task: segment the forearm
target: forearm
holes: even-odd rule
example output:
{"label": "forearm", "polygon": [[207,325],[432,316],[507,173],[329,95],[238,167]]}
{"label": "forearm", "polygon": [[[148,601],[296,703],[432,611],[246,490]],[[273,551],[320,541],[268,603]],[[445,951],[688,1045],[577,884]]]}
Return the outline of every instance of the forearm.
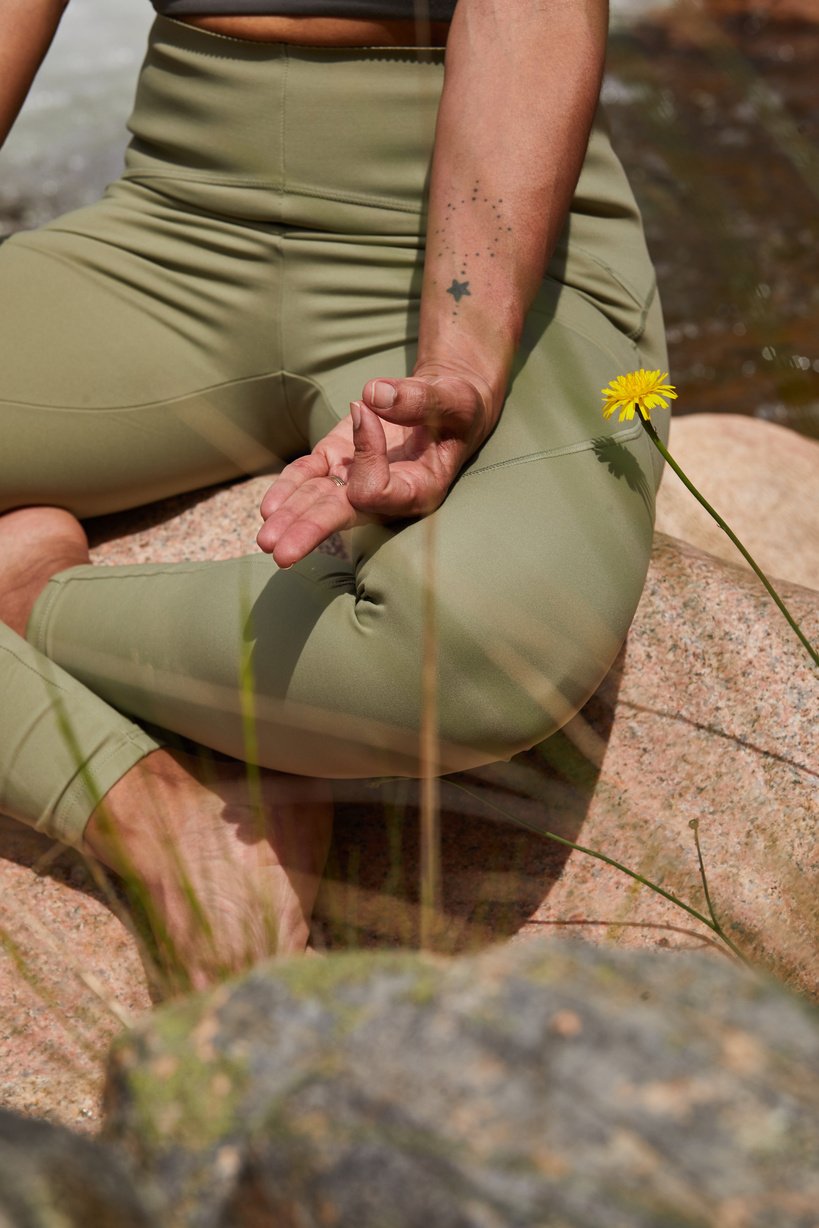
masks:
{"label": "forearm", "polygon": [[607,0],[547,0],[512,3],[508,0],[459,0],[447,49],[445,85],[439,109],[430,191],[428,228],[417,370],[440,368],[470,371],[483,382],[490,415],[499,413],[524,320],[562,228],[581,167],[598,98],[604,60],[607,25]]}
{"label": "forearm", "polygon": [[27,95],[32,82],[50,44],[68,0],[0,0],[0,146],[2,146]]}

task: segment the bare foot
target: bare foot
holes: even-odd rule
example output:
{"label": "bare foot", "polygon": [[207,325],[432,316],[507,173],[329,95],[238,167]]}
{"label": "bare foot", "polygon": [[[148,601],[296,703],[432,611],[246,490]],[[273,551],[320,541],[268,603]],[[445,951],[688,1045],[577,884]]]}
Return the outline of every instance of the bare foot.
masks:
{"label": "bare foot", "polygon": [[15,510],[0,516],[0,619],[23,637],[34,602],[50,578],[62,570],[89,562],[88,543],[83,528],[73,515],[63,509],[50,507],[32,507]]}
{"label": "bare foot", "polygon": [[148,756],[113,787],[90,821],[84,838],[92,854],[122,875],[145,909],[174,988],[202,988],[269,955],[304,953],[308,938],[310,918],[329,844],[332,816],[329,788],[324,782],[260,771],[255,796],[245,765],[211,761],[207,780],[194,758],[160,750]]}

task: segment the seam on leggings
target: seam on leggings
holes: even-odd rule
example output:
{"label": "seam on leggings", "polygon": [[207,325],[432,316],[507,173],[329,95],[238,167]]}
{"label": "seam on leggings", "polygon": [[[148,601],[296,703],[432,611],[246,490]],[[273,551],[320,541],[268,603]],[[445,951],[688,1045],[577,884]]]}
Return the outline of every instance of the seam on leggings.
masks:
{"label": "seam on leggings", "polygon": [[[297,383],[301,382],[308,385],[315,393],[319,400],[327,407],[328,415],[333,420],[333,425],[337,425],[342,419],[333,412],[331,401],[321,383],[316,379],[310,376],[290,371],[284,367],[282,374],[286,382],[291,380]],[[309,441],[303,428],[294,423],[294,427],[309,447]],[[289,404],[289,393],[288,395],[288,406]]]}
{"label": "seam on leggings", "polygon": [[596,437],[560,447],[527,454],[474,469],[461,476],[465,479],[494,470],[535,461],[554,458],[590,450],[601,441],[618,443],[627,442],[638,437],[643,430],[639,424],[613,433],[607,436]]}
{"label": "seam on leggings", "polygon": [[286,188],[280,184],[250,178],[223,176],[203,176],[176,171],[172,174],[146,169],[135,171],[125,171],[120,179],[137,182],[153,179],[164,181],[239,188],[252,191],[257,190],[273,192],[280,195],[289,195],[354,205],[365,208],[383,209],[419,217],[424,210],[397,203],[394,199],[378,197],[366,197],[351,193],[332,193],[299,185],[288,184]]}
{"label": "seam on leggings", "polygon": [[[69,583],[80,583],[88,580],[113,579],[109,569],[103,569],[89,565],[93,573],[91,575],[76,575],[77,568],[71,568],[57,574],[50,579],[36,602],[27,626],[27,638],[32,647],[50,658],[50,652],[48,628],[56,604],[62,594],[62,585]],[[129,569],[134,566],[141,568],[144,575],[150,567],[150,574],[161,574],[178,573],[186,569],[192,571],[203,564],[192,562],[181,562],[176,564],[141,564],[123,565]]]}
{"label": "seam on leggings", "polygon": [[29,617],[26,632],[28,642],[35,648],[48,656],[48,646],[47,625],[50,618],[53,606],[59,594],[59,588],[57,576],[51,578],[37,599]]}
{"label": "seam on leggings", "polygon": [[[286,175],[287,169],[287,152],[286,148],[288,100],[287,90],[290,68],[290,58],[285,48],[283,70],[281,77],[279,104],[280,119],[279,124],[279,149],[280,153],[279,164],[279,193],[283,194],[285,185],[287,181]],[[280,212],[279,225],[282,220]]]}
{"label": "seam on leggings", "polygon": [[[294,433],[303,443],[307,443],[303,427],[295,420],[288,387],[288,375],[283,371],[280,377],[281,396],[287,419]],[[280,316],[280,334],[283,329],[283,324]],[[283,341],[283,336],[280,336],[280,346]]]}
{"label": "seam on leggings", "polygon": [[269,371],[192,389],[188,392],[162,399],[118,406],[58,405],[50,405],[19,400],[11,400],[0,397],[0,405],[16,406],[56,413],[71,412],[98,414],[114,414],[136,412],[146,409],[160,407],[169,407],[192,398],[259,380],[274,380],[287,373],[279,369]]}
{"label": "seam on leggings", "polygon": [[[277,336],[275,340],[276,352],[280,363],[279,386],[288,421],[292,429],[296,429],[292,414],[283,371],[284,357],[284,309],[285,305],[284,284],[287,273],[287,257],[281,232],[278,241],[281,263],[281,273],[277,280]],[[279,159],[278,171],[280,185],[285,183],[285,152],[287,97],[287,81],[289,73],[289,60],[285,50],[282,76],[278,99],[279,121],[278,125]],[[280,205],[277,223],[281,229],[282,222],[282,210]],[[301,437],[301,433],[296,430],[297,439]]]}
{"label": "seam on leggings", "polygon": [[636,342],[639,342],[644,334],[649,312],[656,297],[658,292],[658,284],[655,275],[650,291],[643,308],[640,320],[639,332],[632,335],[632,339]]}
{"label": "seam on leggings", "polygon": [[82,800],[83,794],[89,794],[94,804],[80,835],[81,839],[85,826],[93,811],[102,799],[102,795],[95,800],[88,787],[88,776],[91,771],[90,765],[93,761],[94,770],[98,772],[125,748],[130,744],[141,750],[140,759],[145,757],[161,744],[157,743],[150,749],[142,743],[142,738],[154,742],[149,736],[139,729],[133,729],[119,734],[114,745],[109,747],[106,753],[93,756],[79,769],[73,781],[64,793],[53,813],[54,824],[62,826],[68,817],[67,812]]}
{"label": "seam on leggings", "polygon": [[367,207],[380,208],[408,214],[412,216],[420,216],[424,211],[422,207],[413,208],[397,203],[392,199],[377,197],[364,197],[349,193],[340,194],[324,192],[301,185],[294,185],[290,184],[287,190],[292,195],[321,199],[336,202],[347,203]]}
{"label": "seam on leggings", "polygon": [[[12,649],[5,645],[0,645],[0,650],[11,656],[16,662],[39,680],[49,686],[53,686],[57,690],[64,694],[67,694],[65,687],[60,684],[57,680],[47,677],[44,673],[34,667],[21,656]],[[36,644],[31,643],[30,647],[37,649]]]}
{"label": "seam on leggings", "polygon": [[[236,558],[231,559],[211,560],[205,559],[196,561],[186,560],[175,563],[140,563],[99,566],[94,564],[83,564],[82,568],[86,569],[90,574],[80,575],[73,574],[80,568],[71,568],[51,578],[48,583],[58,589],[65,583],[81,583],[87,581],[97,582],[101,580],[112,581],[120,577],[115,573],[137,569],[140,575],[157,574],[178,574],[185,570],[194,571],[204,566],[209,566],[218,562],[235,562]],[[44,603],[44,618],[48,616],[47,612],[51,602],[46,602],[45,596],[40,596],[37,604]],[[239,558],[256,558],[262,555],[253,554],[249,555],[235,556]]]}
{"label": "seam on leggings", "polygon": [[[572,252],[580,252],[598,267],[608,274],[619,287],[626,292],[640,312],[639,322],[636,327],[624,334],[630,339],[636,341],[643,335],[649,310],[657,292],[656,274],[653,278],[646,298],[642,297],[612,266],[584,246],[573,241],[569,243],[564,243],[562,249],[570,256]],[[594,302],[596,301],[583,291],[569,283],[559,282]]]}
{"label": "seam on leggings", "polygon": [[[562,328],[577,335],[596,349],[604,353],[620,368],[622,363],[622,357],[605,341],[598,336],[593,336],[584,328],[560,315],[559,305],[556,312],[549,311],[534,305],[530,310],[544,318],[550,326]],[[564,292],[575,296],[585,303],[592,305],[598,313],[603,314],[599,304],[582,291],[563,283],[555,282]],[[638,350],[634,340],[616,327],[607,317],[607,321],[618,331],[619,335],[632,344],[635,351],[635,360],[638,356]]]}

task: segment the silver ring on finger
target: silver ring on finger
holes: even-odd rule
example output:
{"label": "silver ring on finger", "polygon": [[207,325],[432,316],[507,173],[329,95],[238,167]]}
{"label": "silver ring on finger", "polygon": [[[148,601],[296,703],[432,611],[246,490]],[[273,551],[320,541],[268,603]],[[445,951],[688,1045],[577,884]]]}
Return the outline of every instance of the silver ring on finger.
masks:
{"label": "silver ring on finger", "polygon": [[337,475],[333,474],[329,474],[330,479],[339,487],[346,487],[347,483],[346,481]]}

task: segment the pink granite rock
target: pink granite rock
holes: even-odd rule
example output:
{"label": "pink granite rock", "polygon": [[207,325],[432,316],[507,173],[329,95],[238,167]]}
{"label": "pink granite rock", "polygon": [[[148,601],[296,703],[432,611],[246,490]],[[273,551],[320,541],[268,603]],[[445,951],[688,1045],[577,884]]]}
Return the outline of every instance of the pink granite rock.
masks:
{"label": "pink granite rock", "polygon": [[135,940],[106,904],[77,852],[55,844],[11,819],[0,817],[0,1088],[0,1105],[90,1131],[98,1126],[103,1064],[112,1037],[152,1004]]}
{"label": "pink granite rock", "polygon": [[[0,815],[0,1105],[90,1131],[98,1127],[102,1065],[111,1039],[121,1028],[151,1006],[151,996],[138,945],[93,881],[80,855]],[[90,526],[93,561],[112,564],[230,557],[255,550],[254,536],[260,524],[258,506],[271,478],[254,478],[237,487],[209,490],[96,521]],[[326,548],[341,549],[337,540]]]}
{"label": "pink granite rock", "polygon": [[[661,879],[666,887],[702,907],[689,820],[698,818],[715,904],[734,937],[797,986],[816,991],[817,909],[817,678],[791,633],[750,574],[661,536],[629,641],[608,681],[564,733],[510,764],[443,785],[443,908],[433,930],[436,944],[451,951],[548,930],[626,945],[700,946],[709,941],[708,931],[607,866],[559,848],[520,826],[550,827]],[[0,962],[0,1104],[91,1130],[98,1122],[101,1060],[122,1021],[151,1006],[137,945],[90,882],[79,857],[4,819],[0,831],[0,936],[5,953]],[[338,833],[320,903],[318,932],[330,945],[414,943],[418,938],[417,797],[405,782],[381,792],[353,781],[340,796]],[[259,499],[269,480],[260,479],[95,524],[93,557],[103,563],[226,557],[253,549]],[[786,584],[784,591],[813,638],[819,637],[819,594]],[[511,809],[519,822],[503,825],[486,806],[487,799]]]}
{"label": "pink granite rock", "polygon": [[[752,574],[730,567],[679,542],[658,535],[646,588],[626,645],[614,669],[587,708],[564,730],[564,736],[600,769],[578,840],[623,862],[705,912],[690,821],[697,820],[713,902],[719,918],[738,944],[784,979],[813,996],[819,996],[819,673]],[[713,935],[649,891],[597,861],[572,852],[557,883],[535,911],[524,931],[570,927],[590,938],[621,944],[686,946],[713,939]],[[819,593],[784,584],[781,592],[812,643],[819,643]]]}
{"label": "pink granite rock", "polygon": [[[819,590],[819,444],[778,425],[739,415],[712,413],[686,416],[673,420],[671,453],[690,479],[728,523],[764,571],[776,577]],[[666,470],[658,497],[656,528],[738,566],[747,566],[733,544],[672,471]]]}

